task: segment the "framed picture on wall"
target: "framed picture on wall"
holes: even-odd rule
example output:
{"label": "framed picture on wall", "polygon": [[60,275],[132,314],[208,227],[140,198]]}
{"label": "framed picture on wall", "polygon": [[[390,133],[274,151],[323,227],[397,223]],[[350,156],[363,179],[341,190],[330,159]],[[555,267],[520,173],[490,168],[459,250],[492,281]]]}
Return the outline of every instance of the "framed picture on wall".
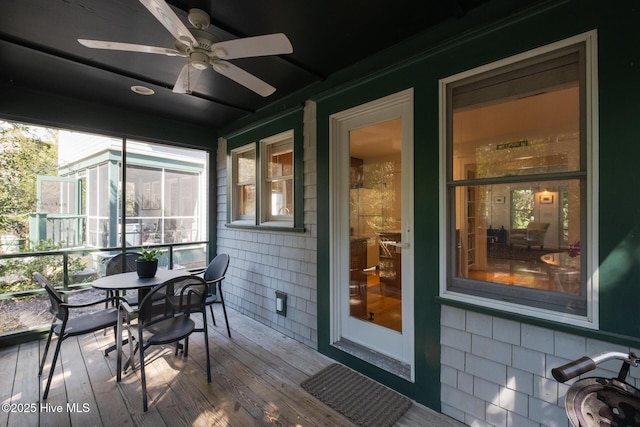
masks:
{"label": "framed picture on wall", "polygon": [[553,204],[553,195],[541,195],[540,198],[540,203],[543,204]]}

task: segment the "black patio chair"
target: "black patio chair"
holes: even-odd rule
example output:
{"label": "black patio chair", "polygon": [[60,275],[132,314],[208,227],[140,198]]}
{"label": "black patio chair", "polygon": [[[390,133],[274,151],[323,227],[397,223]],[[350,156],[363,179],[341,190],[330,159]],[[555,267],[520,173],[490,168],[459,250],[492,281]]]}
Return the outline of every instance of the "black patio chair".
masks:
{"label": "black patio chair", "polygon": [[[107,261],[105,268],[105,276],[109,276],[123,273],[136,271],[136,261],[142,253],[136,252],[126,252],[124,253],[118,253]],[[133,295],[126,298],[130,305],[138,305],[137,295]],[[110,298],[116,296],[113,291],[107,291],[107,297]]]}
{"label": "black patio chair", "polygon": [[119,274],[127,272],[131,272],[136,271],[136,261],[141,254],[138,252],[126,252],[124,253],[119,253],[114,256],[108,260],[105,269],[105,275],[110,276],[110,275]]}
{"label": "black patio chair", "polygon": [[78,309],[111,302],[115,305],[116,297],[107,298],[82,304],[72,304],[65,302],[63,294],[56,290],[45,277],[36,272],[34,276],[47,292],[51,303],[50,312],[54,315],[38,373],[41,377],[53,334],[58,336],[58,340],[51,365],[47,382],[42,399],[46,401],[62,343],[66,338],[82,335],[111,327],[114,327],[114,337],[118,316],[117,308],[113,307],[87,313],[72,317],[72,313]]}
{"label": "black patio chair", "polygon": [[192,271],[192,274],[199,274],[203,273],[203,277],[209,287],[205,303],[209,308],[214,326],[216,326],[216,323],[213,311],[212,304],[221,304],[222,306],[229,338],[231,338],[230,330],[222,288],[222,283],[229,265],[230,258],[228,254],[224,253],[220,253],[210,262],[206,269]]}
{"label": "black patio chair", "polygon": [[[120,304],[121,326],[126,317],[129,339],[129,360],[127,365],[134,366],[134,354],[139,351],[139,360],[143,399],[143,408],[146,413],[148,409],[148,401],[146,387],[145,360],[145,353],[150,346],[176,343],[176,356],[178,352],[178,343],[184,339],[183,356],[188,358],[189,336],[194,332],[203,332],[206,353],[207,379],[211,383],[211,373],[207,324],[204,320],[202,328],[196,328],[195,322],[190,318],[190,314],[199,311],[206,320],[206,311],[205,300],[207,293],[207,283],[201,277],[190,275],[175,278],[155,287],[140,301],[137,310],[132,308],[126,302]],[[122,356],[119,352],[117,364],[117,381],[121,381],[122,365]],[[137,332],[136,348],[133,348],[133,331]],[[137,323],[130,323],[133,318],[137,318]]]}

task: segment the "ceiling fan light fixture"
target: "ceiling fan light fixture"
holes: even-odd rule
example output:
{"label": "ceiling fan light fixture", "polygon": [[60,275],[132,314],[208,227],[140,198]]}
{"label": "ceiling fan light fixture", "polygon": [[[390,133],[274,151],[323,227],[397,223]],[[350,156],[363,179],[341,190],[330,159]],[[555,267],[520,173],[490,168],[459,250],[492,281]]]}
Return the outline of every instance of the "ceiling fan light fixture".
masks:
{"label": "ceiling fan light fixture", "polygon": [[155,92],[151,89],[144,86],[136,85],[130,87],[130,89],[135,93],[141,95],[147,95],[145,96],[153,95]]}
{"label": "ceiling fan light fixture", "polygon": [[195,51],[190,54],[190,64],[196,69],[201,71],[206,69],[209,65],[209,58],[207,54]]}

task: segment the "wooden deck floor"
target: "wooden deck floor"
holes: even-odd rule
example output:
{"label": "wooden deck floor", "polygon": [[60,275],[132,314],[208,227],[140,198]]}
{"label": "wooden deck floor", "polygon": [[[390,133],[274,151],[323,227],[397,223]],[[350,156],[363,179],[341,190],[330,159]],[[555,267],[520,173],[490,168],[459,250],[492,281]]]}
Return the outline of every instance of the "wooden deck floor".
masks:
{"label": "wooden deck floor", "polygon": [[[28,343],[0,350],[0,399],[3,405],[0,414],[0,426],[238,426],[353,426],[351,422],[304,391],[299,385],[307,377],[333,362],[312,349],[234,311],[229,310],[233,339],[227,338],[221,311],[216,311],[219,326],[209,328],[213,382],[207,385],[202,334],[195,334],[190,341],[189,359],[174,357],[172,348],[156,348],[149,353],[152,360],[147,366],[149,412],[143,413],[139,370],[127,372],[119,385],[115,380],[115,354],[105,357],[101,351],[112,342],[113,335],[100,333],[67,340],[62,345],[61,357],[47,402],[39,403],[39,397],[44,387],[52,352],[41,379],[37,375],[39,360],[45,341]],[[457,426],[462,425],[415,403],[396,425],[401,426]],[[6,404],[12,405],[11,412]]]}

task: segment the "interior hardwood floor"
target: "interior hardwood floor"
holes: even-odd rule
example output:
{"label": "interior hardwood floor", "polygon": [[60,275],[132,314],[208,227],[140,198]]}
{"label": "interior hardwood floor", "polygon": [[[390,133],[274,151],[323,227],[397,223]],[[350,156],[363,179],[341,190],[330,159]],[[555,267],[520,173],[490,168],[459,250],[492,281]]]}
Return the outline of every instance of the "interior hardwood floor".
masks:
{"label": "interior hardwood floor", "polygon": [[367,290],[367,308],[369,312],[373,314],[369,320],[373,323],[401,332],[402,330],[402,321],[401,300],[399,297],[399,292],[393,293],[388,292],[383,284],[368,285]]}
{"label": "interior hardwood floor", "polygon": [[401,289],[393,285],[383,283],[380,278],[379,270],[375,269],[369,269],[366,274],[367,282],[367,315],[366,320],[378,325],[401,332],[402,330],[402,312]]}
{"label": "interior hardwood floor", "polygon": [[[113,342],[113,335],[100,332],[66,340],[62,345],[61,354],[48,399],[40,403],[53,351],[49,355],[42,378],[36,375],[45,341],[31,342],[0,350],[0,395],[3,406],[0,416],[0,426],[243,426],[354,426],[350,421],[304,391],[298,384],[333,361],[310,348],[229,308],[232,337],[228,339],[220,306],[215,306],[217,325],[209,330],[213,383],[207,384],[202,334],[196,333],[191,338],[188,359],[174,356],[174,349],[170,346],[150,349],[147,368],[149,412],[143,413],[139,369],[127,372],[120,383],[115,382],[116,354],[105,357],[102,351]],[[458,422],[415,403],[396,426],[462,426]]]}
{"label": "interior hardwood floor", "polygon": [[553,291],[556,290],[555,285],[548,273],[548,267],[542,263],[538,262],[500,259],[493,259],[489,258],[487,264],[486,270],[469,270],[469,278],[508,285],[515,285],[519,286]]}

